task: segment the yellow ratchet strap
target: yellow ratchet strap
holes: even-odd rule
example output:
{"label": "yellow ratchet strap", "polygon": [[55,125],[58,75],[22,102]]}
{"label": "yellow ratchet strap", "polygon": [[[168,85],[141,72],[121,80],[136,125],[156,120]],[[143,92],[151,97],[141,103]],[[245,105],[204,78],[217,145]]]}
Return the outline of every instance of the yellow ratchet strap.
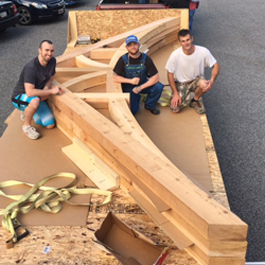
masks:
{"label": "yellow ratchet strap", "polygon": [[[12,248],[16,242],[29,234],[28,230],[22,227],[17,218],[18,213],[26,214],[35,208],[50,213],[58,213],[62,208],[62,201],[72,205],[81,206],[89,206],[91,202],[85,203],[78,203],[70,202],[69,200],[73,194],[82,195],[90,195],[95,194],[105,196],[106,198],[102,204],[103,205],[110,203],[112,196],[112,192],[91,188],[78,188],[75,186],[77,181],[75,174],[62,172],[44,178],[35,184],[13,180],[5,181],[0,183],[0,195],[15,201],[7,206],[5,209],[0,209],[0,213],[3,217],[2,223],[2,227],[12,234],[12,238],[6,242],[6,248]],[[19,185],[25,185],[31,187],[27,193],[23,195],[8,195],[4,193],[2,189],[16,186]],[[47,181],[56,178],[66,178],[70,180],[68,184],[62,187],[58,188],[43,186]],[[41,192],[35,193],[38,191],[43,191]]]}

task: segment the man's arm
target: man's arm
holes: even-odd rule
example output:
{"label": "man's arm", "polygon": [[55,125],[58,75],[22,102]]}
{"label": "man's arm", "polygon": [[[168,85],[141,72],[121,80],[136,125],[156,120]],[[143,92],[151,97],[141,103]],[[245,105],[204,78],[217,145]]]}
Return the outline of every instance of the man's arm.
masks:
{"label": "man's arm", "polygon": [[138,84],[140,80],[140,78],[136,77],[132,78],[132,79],[124,77],[119,75],[114,72],[113,75],[113,81],[116,83],[126,83],[134,85],[138,85]]}
{"label": "man's arm", "polygon": [[34,85],[30,83],[26,83],[24,84],[25,88],[25,91],[28,97],[38,96],[42,98],[42,101],[45,97],[47,99],[49,95],[54,94],[62,94],[63,92],[60,88],[56,86],[52,88],[51,87],[54,77],[51,77],[42,90],[40,89],[35,88],[35,86]]}
{"label": "man's arm", "polygon": [[127,84],[138,85],[140,80],[140,79],[136,77],[131,79],[123,76],[124,66],[125,65],[124,61],[122,57],[120,57],[113,69],[113,81],[116,83],[120,83],[120,84],[124,83]]}
{"label": "man's arm", "polygon": [[159,82],[159,75],[158,73],[153,76],[149,78],[147,82],[139,86],[135,87],[134,86],[133,92],[137,94],[141,92],[143,90],[149,87],[154,85]]}
{"label": "man's arm", "polygon": [[146,58],[145,64],[148,74],[151,77],[149,78],[148,78],[147,82],[146,82],[143,84],[134,88],[133,91],[133,92],[137,94],[141,92],[141,91],[154,85],[158,83],[159,81],[159,76],[158,71],[152,59],[148,56]]}
{"label": "man's arm", "polygon": [[[54,76],[52,76],[46,84],[43,89],[44,90],[46,90],[51,89],[52,83],[54,79]],[[49,96],[49,95],[45,96],[41,96],[41,101],[47,100]]]}
{"label": "man's arm", "polygon": [[54,77],[53,75],[45,85],[43,89],[44,90],[50,89],[52,85],[53,79],[54,81]]}
{"label": "man's arm", "polygon": [[167,71],[167,76],[169,84],[172,90],[172,96],[171,105],[174,109],[175,108],[180,104],[181,104],[181,97],[180,97],[176,87],[174,76],[174,74]]}
{"label": "man's arm", "polygon": [[218,63],[216,62],[213,67],[212,72],[211,79],[212,83],[214,83],[219,73],[220,69],[220,67]]}

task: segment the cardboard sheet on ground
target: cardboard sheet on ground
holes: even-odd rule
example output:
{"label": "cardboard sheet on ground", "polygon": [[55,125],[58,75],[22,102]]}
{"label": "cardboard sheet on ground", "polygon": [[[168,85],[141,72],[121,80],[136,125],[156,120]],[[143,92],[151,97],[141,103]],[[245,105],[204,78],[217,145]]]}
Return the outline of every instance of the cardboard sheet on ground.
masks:
{"label": "cardboard sheet on ground", "polygon": [[[84,183],[93,187],[93,183],[76,167],[70,159],[65,156],[61,150],[62,147],[71,144],[71,141],[57,128],[50,130],[37,126],[36,127],[43,136],[36,141],[29,139],[23,135],[21,130],[22,122],[20,119],[20,112],[15,110],[8,121],[8,126],[0,140],[0,181],[13,180],[25,181],[32,183],[36,183],[43,178],[61,172],[65,172],[74,173],[77,177],[79,183]],[[59,213],[55,214],[45,213],[41,211],[35,210],[27,214],[18,217],[20,221],[23,225],[44,225],[61,226],[66,225],[77,226],[86,224],[88,212],[88,207],[84,206],[74,206],[64,203],[63,208]],[[90,202],[90,195],[76,195],[72,197],[72,201],[77,202]],[[29,189],[19,185],[15,192],[13,188],[6,191],[15,194],[24,194]],[[59,187],[64,185],[67,181],[58,179],[58,181],[47,182],[47,186],[55,186]],[[0,208],[3,208],[13,201],[0,196]]]}
{"label": "cardboard sheet on ground", "polygon": [[136,118],[138,122],[150,138],[165,155],[184,173],[193,180],[198,183],[201,187],[207,191],[212,191],[212,185],[204,139],[200,117],[194,110],[188,107],[182,109],[179,114],[173,114],[168,106],[166,107],[159,107],[161,111],[160,115],[154,115],[143,108],[144,103],[141,103],[139,113],[137,113]]}

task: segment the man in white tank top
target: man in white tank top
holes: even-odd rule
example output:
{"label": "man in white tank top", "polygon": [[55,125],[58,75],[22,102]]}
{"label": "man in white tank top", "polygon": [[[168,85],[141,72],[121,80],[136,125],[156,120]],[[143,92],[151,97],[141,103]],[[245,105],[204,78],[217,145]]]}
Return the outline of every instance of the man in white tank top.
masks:
{"label": "man in white tank top", "polygon": [[[179,31],[178,38],[181,47],[174,51],[170,56],[167,62],[166,67],[169,84],[172,90],[171,108],[174,113],[178,113],[183,106],[189,105],[196,110],[197,113],[201,114],[205,112],[205,111],[199,100],[206,92],[210,90],[218,75],[219,71],[219,65],[208,49],[203,47],[199,46],[193,44],[193,38],[189,30],[184,29]],[[212,68],[211,79],[207,81],[204,77],[204,71],[206,67]],[[191,100],[191,92],[194,92],[194,96]]]}

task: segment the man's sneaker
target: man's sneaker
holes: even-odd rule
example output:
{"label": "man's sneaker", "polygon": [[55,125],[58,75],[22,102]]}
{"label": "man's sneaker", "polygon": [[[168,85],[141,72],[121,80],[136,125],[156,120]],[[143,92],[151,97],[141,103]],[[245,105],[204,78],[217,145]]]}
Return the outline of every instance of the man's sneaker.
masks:
{"label": "man's sneaker", "polygon": [[145,109],[149,110],[152,114],[156,115],[160,114],[160,110],[156,107],[152,108],[149,108],[145,106]]}
{"label": "man's sneaker", "polygon": [[200,101],[191,101],[190,103],[190,107],[195,109],[195,110],[198,114],[202,114],[205,113],[205,109],[204,108],[201,104]]}
{"label": "man's sneaker", "polygon": [[28,126],[24,126],[23,124],[22,129],[23,133],[31,139],[34,140],[39,138],[40,136],[41,135],[37,132],[35,128],[30,125]]}
{"label": "man's sneaker", "polygon": [[25,121],[25,115],[23,111],[22,110],[20,117],[22,121]]}

